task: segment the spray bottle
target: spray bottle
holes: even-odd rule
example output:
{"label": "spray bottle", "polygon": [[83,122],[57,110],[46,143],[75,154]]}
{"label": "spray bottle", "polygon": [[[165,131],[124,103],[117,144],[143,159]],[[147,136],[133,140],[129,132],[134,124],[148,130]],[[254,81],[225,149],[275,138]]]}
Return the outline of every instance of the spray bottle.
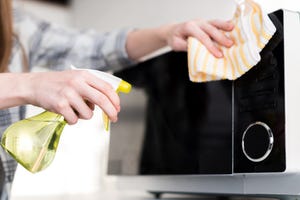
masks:
{"label": "spray bottle", "polygon": [[[49,166],[52,162],[55,156],[61,134],[66,124],[64,117],[59,114],[47,111],[45,111],[37,115],[14,123],[5,130],[1,140],[1,146],[18,162],[29,171],[33,173],[41,171]],[[87,69],[78,69],[71,67],[76,70],[86,70],[101,79],[111,84],[115,91],[118,92],[129,93],[131,89],[131,85],[119,78],[108,73]],[[108,117],[103,112],[104,127],[108,132],[110,124]]]}

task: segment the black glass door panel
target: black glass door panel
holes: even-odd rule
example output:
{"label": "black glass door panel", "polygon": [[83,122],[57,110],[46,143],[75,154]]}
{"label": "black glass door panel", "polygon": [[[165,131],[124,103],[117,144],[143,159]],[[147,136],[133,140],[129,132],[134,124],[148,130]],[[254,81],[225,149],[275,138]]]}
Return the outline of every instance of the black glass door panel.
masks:
{"label": "black glass door panel", "polygon": [[[232,96],[231,92],[232,88],[232,82],[228,81],[218,81],[206,83],[194,83],[189,80],[186,53],[170,52],[126,70],[116,74],[145,92],[147,101],[145,107],[145,129],[138,134],[143,135],[141,143],[141,147],[137,157],[133,160],[135,171],[129,170],[130,166],[125,169],[123,157],[110,160],[110,173],[123,174],[214,174],[232,173]],[[110,153],[121,146],[119,142],[111,140],[110,147]],[[113,134],[121,134],[112,131],[112,138],[119,139]],[[126,154],[126,150],[120,152]]]}
{"label": "black glass door panel", "polygon": [[[246,74],[234,82],[235,96],[235,127],[234,172],[238,173],[261,172],[281,172],[285,170],[285,123],[284,100],[284,51],[283,28],[283,11],[281,10],[269,15],[277,29],[276,33],[261,53],[261,61]],[[251,125],[251,129],[246,129]],[[244,141],[244,148],[242,144]]]}

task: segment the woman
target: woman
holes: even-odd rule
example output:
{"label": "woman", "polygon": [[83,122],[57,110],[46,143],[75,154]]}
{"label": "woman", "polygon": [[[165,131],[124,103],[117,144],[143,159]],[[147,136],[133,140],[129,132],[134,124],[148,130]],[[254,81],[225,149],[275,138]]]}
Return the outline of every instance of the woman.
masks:
{"label": "woman", "polygon": [[[91,67],[101,70],[116,70],[137,63],[140,58],[160,48],[169,45],[174,51],[187,51],[187,36],[193,36],[197,38],[217,57],[222,57],[222,52],[216,47],[215,43],[228,47],[232,45],[232,41],[224,35],[222,31],[229,31],[233,29],[233,23],[218,20],[212,21],[197,20],[176,24],[171,24],[149,29],[124,29],[106,33],[96,33],[92,31],[80,32],[72,30],[67,30],[37,19],[17,10],[12,17],[12,2],[8,0],[0,0],[0,85],[0,126],[1,134],[10,124],[23,118],[25,111],[24,105],[31,104],[63,115],[69,124],[75,124],[78,119],[91,119],[94,105],[100,106],[113,122],[117,121],[117,115],[120,110],[120,99],[109,84],[83,71],[71,70],[66,70],[70,63],[80,67]],[[4,171],[0,174],[5,178],[5,182],[1,187],[2,199],[8,199],[10,189],[16,166],[15,161],[1,149],[1,159]],[[33,73],[28,73],[35,65],[59,71]]]}

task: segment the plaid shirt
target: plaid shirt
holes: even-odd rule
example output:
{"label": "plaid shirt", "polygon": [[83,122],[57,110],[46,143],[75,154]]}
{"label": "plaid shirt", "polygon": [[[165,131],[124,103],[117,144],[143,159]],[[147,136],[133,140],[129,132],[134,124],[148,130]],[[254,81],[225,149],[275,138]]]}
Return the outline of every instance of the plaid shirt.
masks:
{"label": "plaid shirt", "polygon": [[[118,70],[125,66],[134,64],[129,60],[125,49],[125,45],[127,34],[131,29],[123,29],[112,32],[99,34],[91,30],[79,31],[63,28],[57,25],[53,24],[37,19],[15,8],[14,13],[14,29],[18,37],[14,42],[9,68],[11,72],[21,72],[23,68],[23,56],[21,47],[24,47],[29,64],[29,69],[32,70],[34,66],[44,67],[51,70],[62,70],[68,68],[71,63],[81,68],[89,68],[105,70]],[[1,148],[0,155],[2,166],[0,164],[0,184],[2,179],[5,183],[1,185],[1,200],[9,199],[11,186],[17,165],[14,159]],[[0,110],[0,131],[2,136],[5,129],[11,124],[24,118],[26,110],[24,106],[19,107],[15,107],[3,110]]]}

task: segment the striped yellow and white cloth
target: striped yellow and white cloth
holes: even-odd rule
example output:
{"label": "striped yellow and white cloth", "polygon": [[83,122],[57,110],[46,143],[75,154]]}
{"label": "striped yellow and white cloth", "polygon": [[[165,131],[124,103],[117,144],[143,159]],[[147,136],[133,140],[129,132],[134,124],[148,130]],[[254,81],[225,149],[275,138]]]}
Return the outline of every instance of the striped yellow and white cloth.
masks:
{"label": "striped yellow and white cloth", "polygon": [[232,47],[228,48],[221,46],[218,47],[223,51],[224,57],[222,58],[217,58],[212,55],[201,42],[192,37],[188,37],[188,59],[189,77],[192,82],[202,82],[225,79],[234,80],[240,77],[254,66],[260,61],[260,52],[272,37],[276,30],[276,28],[266,13],[261,8],[258,4],[251,0],[244,0],[242,3],[238,4],[234,16],[232,20],[235,25],[234,29],[230,32],[224,33],[228,36],[233,39],[234,43]]}

